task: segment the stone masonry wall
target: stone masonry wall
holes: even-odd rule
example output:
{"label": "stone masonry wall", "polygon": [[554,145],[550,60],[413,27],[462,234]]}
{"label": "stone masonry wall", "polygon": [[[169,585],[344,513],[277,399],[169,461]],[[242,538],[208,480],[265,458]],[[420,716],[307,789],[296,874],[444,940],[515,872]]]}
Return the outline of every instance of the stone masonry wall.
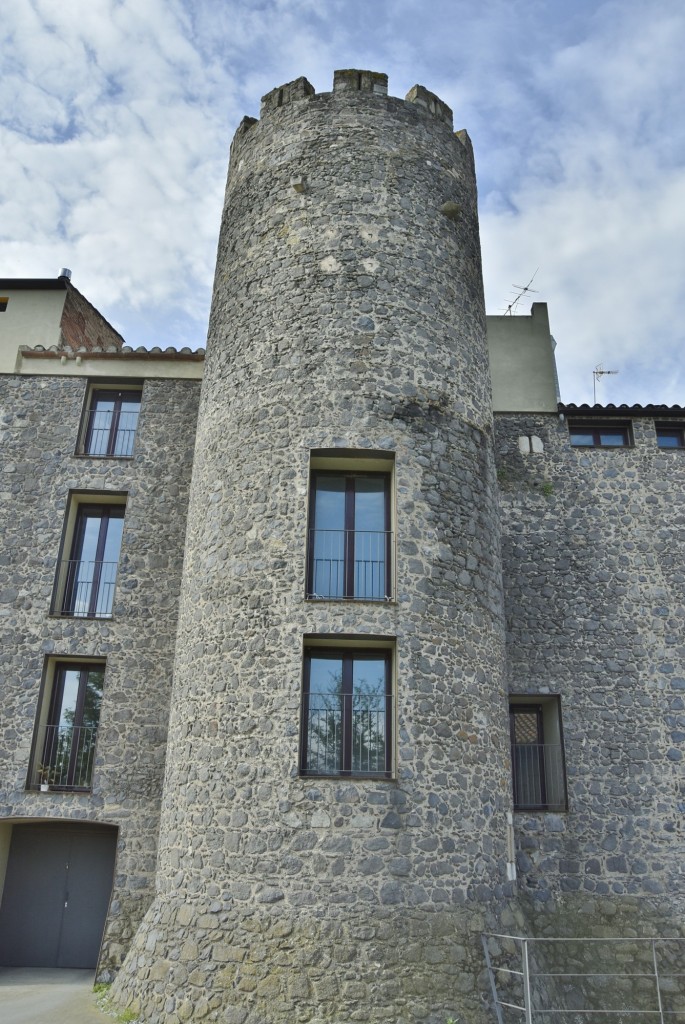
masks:
{"label": "stone masonry wall", "polygon": [[[2,819],[76,819],[113,824],[120,828],[115,883],[100,965],[103,978],[118,966],[151,897],[155,865],[178,599],[199,387],[197,382],[145,381],[133,459],[88,458],[75,455],[87,382],[76,378],[0,376],[0,442],[3,454],[0,476],[0,497],[3,544],[0,554],[0,692],[3,700],[0,733],[0,804]],[[44,662],[47,656],[106,658],[104,689],[92,793],[42,793],[25,789]],[[128,493],[113,617],[109,621],[49,616],[56,567],[70,490]]]}
{"label": "stone masonry wall", "polygon": [[[518,813],[516,819],[520,883],[525,894],[552,914],[555,903],[567,908],[552,927],[579,929],[570,910],[595,897],[593,905],[610,907],[603,922],[616,934],[670,934],[685,915],[684,837],[685,645],[682,620],[685,613],[685,452],[658,448],[652,418],[633,420],[634,448],[571,448],[567,424],[556,416],[500,415],[496,417],[502,522],[509,685],[510,693],[560,694],[568,787],[568,813]],[[518,437],[537,435],[545,445],[542,454],[520,454]],[[584,920],[588,930],[599,921]]]}
{"label": "stone masonry wall", "polygon": [[[213,1020],[244,1024],[284,1021],[440,1021],[464,1011],[472,1022],[483,1020],[483,963],[478,934],[506,893],[506,813],[510,800],[497,507],[473,165],[468,139],[452,134],[445,105],[419,88],[412,103],[384,96],[384,76],[345,71],[332,94],[317,95],[303,79],[266,96],[261,122],[244,121],[234,140],[218,259],[194,470],[178,639],[157,895],[112,990],[116,999],[150,1021]],[[298,769],[303,643],[310,637],[392,638],[395,645],[395,742],[393,779],[302,778]],[[391,602],[305,600],[309,453],[320,448],[394,455],[396,594]]]}

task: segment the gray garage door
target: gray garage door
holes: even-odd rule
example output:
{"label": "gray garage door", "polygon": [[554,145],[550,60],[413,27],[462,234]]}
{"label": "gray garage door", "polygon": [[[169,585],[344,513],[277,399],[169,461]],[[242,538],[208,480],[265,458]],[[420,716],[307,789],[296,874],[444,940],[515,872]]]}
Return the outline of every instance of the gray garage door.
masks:
{"label": "gray garage door", "polygon": [[14,825],[0,912],[0,966],[95,968],[112,887],[116,845],[116,828],[60,824]]}

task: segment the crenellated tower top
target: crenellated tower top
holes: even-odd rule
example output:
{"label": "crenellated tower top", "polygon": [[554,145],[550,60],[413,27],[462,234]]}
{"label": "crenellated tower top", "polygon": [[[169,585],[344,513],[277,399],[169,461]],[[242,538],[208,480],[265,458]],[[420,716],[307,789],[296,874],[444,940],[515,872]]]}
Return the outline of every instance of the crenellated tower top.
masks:
{"label": "crenellated tower top", "polygon": [[[342,69],[334,72],[332,91],[318,93],[304,76],[273,89],[261,98],[260,118],[245,116],[239,125],[232,141],[228,184],[240,177],[256,141],[256,134],[269,133],[287,125],[290,147],[295,141],[299,127],[314,118],[323,124],[328,120],[335,126],[350,125],[365,109],[370,119],[380,125],[386,118],[405,125],[404,131],[425,127],[417,136],[425,139],[425,132],[452,149],[452,156],[447,160],[467,161],[475,187],[475,175],[471,142],[465,130],[454,131],[452,109],[437,96],[421,85],[414,85],[403,99],[388,95],[388,76],[382,73],[355,69]],[[357,111],[354,115],[349,113],[352,107]],[[349,114],[341,118],[342,109]],[[404,145],[397,139],[395,144]]]}
{"label": "crenellated tower top", "polygon": [[[334,72],[333,93],[366,93],[376,97],[388,97],[388,75],[367,70],[343,69]],[[272,90],[263,97],[261,103],[260,118],[268,116],[271,112],[288,104],[308,99],[316,95],[315,89],[304,76],[280,86]],[[415,85],[408,92],[404,101],[422,108],[452,128],[453,124],[452,109],[435,95],[420,85]],[[248,119],[253,124],[255,119]]]}

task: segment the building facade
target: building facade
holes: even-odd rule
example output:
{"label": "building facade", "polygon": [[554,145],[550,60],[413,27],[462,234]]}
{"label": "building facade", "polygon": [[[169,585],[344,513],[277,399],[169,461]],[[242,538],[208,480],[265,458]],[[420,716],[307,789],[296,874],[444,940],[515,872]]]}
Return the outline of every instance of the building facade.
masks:
{"label": "building facade", "polygon": [[[418,85],[402,101],[388,96],[385,75],[340,70],[331,93],[317,94],[304,78],[264,96],[260,120],[244,119],[233,141],[206,353],[131,350],[63,275],[55,281],[0,281],[4,537],[0,581],[3,677],[0,963],[96,966],[118,1002],[150,1021],[302,1021],[493,1019],[481,934],[682,936],[685,699],[684,552],[685,412],[680,408],[577,407],[560,405],[547,309],[535,303],[529,317],[484,316],[473,157],[466,132],[453,132],[450,108]],[[31,924],[34,907],[44,908],[41,936]]]}

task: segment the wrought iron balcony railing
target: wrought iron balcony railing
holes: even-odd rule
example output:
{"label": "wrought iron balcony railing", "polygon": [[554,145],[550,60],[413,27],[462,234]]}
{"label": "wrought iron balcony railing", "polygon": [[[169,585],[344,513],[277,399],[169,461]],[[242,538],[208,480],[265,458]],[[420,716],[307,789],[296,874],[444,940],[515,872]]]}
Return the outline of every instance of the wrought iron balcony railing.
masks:
{"label": "wrought iron balcony railing", "polygon": [[65,616],[87,618],[111,618],[118,565],[116,562],[68,560],[60,563],[53,604],[53,614]]}
{"label": "wrought iron balcony railing", "polygon": [[349,694],[311,692],[305,695],[305,754],[303,772],[317,775],[346,773],[366,775],[387,775],[389,746],[390,698],[387,694]]}
{"label": "wrought iron balcony railing", "polygon": [[512,744],[512,758],[514,797],[514,809],[519,810],[553,810],[562,811],[566,809],[566,793],[563,751],[560,744],[531,744]]}
{"label": "wrought iron balcony railing", "polygon": [[40,728],[36,746],[37,760],[32,773],[32,782],[35,787],[45,783],[52,788],[67,789],[89,789],[91,785],[97,735],[97,726],[46,725]]}
{"label": "wrought iron balcony railing", "polygon": [[81,453],[94,457],[117,457],[124,458],[132,456],[134,441],[138,423],[139,410],[120,411],[95,407],[87,410],[85,416],[85,427]]}
{"label": "wrought iron balcony railing", "polygon": [[328,599],[391,600],[393,595],[391,569],[392,533],[388,531],[328,530],[313,529],[309,531],[309,552],[308,597]]}

